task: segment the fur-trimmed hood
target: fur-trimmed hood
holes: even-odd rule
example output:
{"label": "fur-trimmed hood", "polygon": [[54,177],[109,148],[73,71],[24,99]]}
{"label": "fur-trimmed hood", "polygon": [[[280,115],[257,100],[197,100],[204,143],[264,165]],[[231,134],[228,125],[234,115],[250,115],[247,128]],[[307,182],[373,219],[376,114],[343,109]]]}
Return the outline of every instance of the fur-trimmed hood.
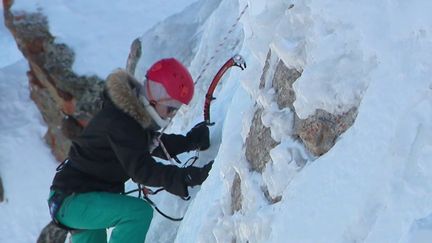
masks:
{"label": "fur-trimmed hood", "polygon": [[134,77],[124,70],[120,69],[117,69],[107,77],[106,83],[106,87],[107,91],[109,97],[116,107],[129,115],[137,121],[142,127],[147,128],[153,125],[153,120],[147,111],[142,103],[139,98],[139,94],[141,87],[141,85]]}

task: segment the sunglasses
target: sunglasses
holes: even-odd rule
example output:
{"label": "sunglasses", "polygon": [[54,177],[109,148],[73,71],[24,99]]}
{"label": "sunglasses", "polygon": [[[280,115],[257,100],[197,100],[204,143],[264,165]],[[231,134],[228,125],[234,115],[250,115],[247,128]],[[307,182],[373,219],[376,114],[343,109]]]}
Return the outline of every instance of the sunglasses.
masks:
{"label": "sunglasses", "polygon": [[153,107],[157,107],[155,106],[158,105],[161,107],[164,107],[166,111],[166,114],[175,114],[178,110],[181,107],[179,106],[174,106],[162,103],[162,102],[150,101],[150,103]]}
{"label": "sunglasses", "polygon": [[165,105],[168,114],[172,114],[176,112],[177,112],[177,111],[179,108],[180,107],[166,106]]}

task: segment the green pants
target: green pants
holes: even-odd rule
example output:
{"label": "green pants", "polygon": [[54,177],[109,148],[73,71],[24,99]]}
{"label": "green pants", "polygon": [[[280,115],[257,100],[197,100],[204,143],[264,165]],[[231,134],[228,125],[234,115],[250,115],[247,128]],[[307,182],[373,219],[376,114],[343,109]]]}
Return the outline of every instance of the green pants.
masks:
{"label": "green pants", "polygon": [[72,233],[72,243],[82,243],[86,242],[91,243],[107,242],[107,236],[106,229],[114,227],[110,237],[110,243],[143,243],[150,225],[153,215],[153,209],[148,203],[141,199],[114,193],[100,192],[91,192],[87,193],[73,194],[65,198],[64,202],[56,215],[58,221],[67,226],[76,229],[82,229]]}

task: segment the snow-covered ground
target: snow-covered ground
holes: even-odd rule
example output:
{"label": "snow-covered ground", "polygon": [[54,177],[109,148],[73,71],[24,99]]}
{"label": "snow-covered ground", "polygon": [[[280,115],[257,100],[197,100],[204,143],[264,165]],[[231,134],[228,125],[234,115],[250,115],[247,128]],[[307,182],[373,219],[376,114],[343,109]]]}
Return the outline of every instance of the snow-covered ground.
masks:
{"label": "snow-covered ground", "polygon": [[[152,61],[164,56],[175,56],[188,64],[194,78],[201,76],[197,83],[196,94],[190,106],[182,108],[169,130],[182,133],[201,120],[204,94],[213,75],[226,59],[236,53],[243,55],[248,65],[247,70],[232,69],[215,92],[217,99],[212,106],[212,117],[217,124],[211,128],[211,149],[200,154],[200,165],[211,159],[216,160],[209,177],[200,189],[194,188],[192,202],[185,202],[167,194],[155,198],[161,209],[173,216],[186,216],[181,223],[169,222],[156,214],[148,236],[147,242],[233,242],[314,242],[431,242],[432,235],[432,51],[432,14],[432,2],[425,0],[401,1],[341,1],[321,0],[295,1],[273,0],[218,0],[142,3],[138,1],[112,1],[109,5],[104,1],[61,1],[38,3],[17,0],[14,10],[39,10],[48,15],[52,33],[76,51],[77,59],[73,69],[82,74],[95,73],[103,78],[115,67],[124,67],[130,44],[139,35],[143,41],[143,57],[138,66],[137,75],[140,79]],[[0,169],[8,201],[0,204],[0,242],[34,242],[39,230],[49,221],[45,198],[56,165],[42,138],[45,128],[35,107],[29,99],[25,77],[26,68],[7,31],[0,26],[1,55],[0,60],[1,109],[0,130]],[[270,88],[260,91],[258,87],[268,48],[289,66],[303,70],[303,75],[294,84],[297,99],[294,105],[299,116],[306,117],[319,108],[335,113],[343,112],[353,106],[359,106],[359,114],[353,126],[339,138],[334,148],[322,157],[314,159],[296,142],[289,138],[291,110],[277,110]],[[263,123],[271,127],[272,136],[281,143],[271,151],[272,160],[262,174],[251,173],[244,156],[243,144],[248,133],[256,101],[265,108]],[[243,198],[242,210],[230,215],[230,190],[235,172],[240,175]],[[283,195],[279,203],[269,205],[261,191],[261,185],[266,185],[271,195]],[[303,158],[309,162],[300,171],[292,161]]]}

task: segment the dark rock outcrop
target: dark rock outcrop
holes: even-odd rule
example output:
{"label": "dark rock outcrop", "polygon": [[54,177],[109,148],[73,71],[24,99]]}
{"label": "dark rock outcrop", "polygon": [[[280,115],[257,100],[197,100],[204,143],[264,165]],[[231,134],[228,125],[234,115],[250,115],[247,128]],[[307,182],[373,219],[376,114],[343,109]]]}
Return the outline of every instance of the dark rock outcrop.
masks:
{"label": "dark rock outcrop", "polygon": [[0,179],[0,202],[3,202],[4,200],[4,187],[3,186],[1,176]]}
{"label": "dark rock outcrop", "polygon": [[44,227],[42,231],[37,240],[37,243],[64,243],[66,239],[68,231],[65,230],[57,226],[54,222],[50,222],[49,224]]}
{"label": "dark rock outcrop", "polygon": [[[300,119],[295,113],[294,118],[294,130],[292,136],[300,139],[308,150],[315,156],[320,156],[329,151],[334,145],[338,137],[350,127],[354,123],[357,113],[357,108],[354,107],[344,113],[340,114],[332,114],[323,110],[317,110],[315,114],[305,119]],[[272,82],[272,85],[276,92],[276,100],[280,109],[289,108],[295,112],[293,104],[295,100],[295,93],[292,87],[293,83],[301,76],[300,72],[294,69],[288,68],[284,63],[280,59],[276,67]]]}
{"label": "dark rock outcrop", "polygon": [[236,171],[235,175],[231,189],[231,199],[232,201],[231,206],[231,210],[232,214],[241,210],[242,208],[242,201],[241,184],[241,180],[240,176]]}
{"label": "dark rock outcrop", "polygon": [[[100,104],[100,94],[103,88],[103,80],[95,76],[79,76],[72,71],[72,65],[74,61],[74,53],[69,47],[64,44],[55,43],[55,37],[50,34],[48,26],[48,20],[40,13],[13,12],[9,9],[14,1],[3,0],[5,24],[15,39],[18,47],[28,61],[30,70],[28,72],[31,96],[41,113],[48,127],[48,129],[45,139],[51,147],[54,154],[57,160],[61,161],[66,157],[70,144],[69,132],[63,133],[73,126],[74,133],[85,125],[98,109]],[[64,127],[63,117],[67,115],[74,118],[77,122]]]}
{"label": "dark rock outcrop", "polygon": [[[270,150],[274,148],[278,143],[271,137],[271,133],[270,128],[264,126],[261,119],[263,108],[258,105],[258,107],[254,114],[251,127],[245,143],[246,146],[245,153],[247,161],[249,162],[252,170],[261,173],[265,167],[265,166],[270,160]],[[260,80],[259,88],[264,89],[266,85],[266,79],[268,79],[269,74],[271,66],[271,50],[269,50]]]}
{"label": "dark rock outcrop", "polygon": [[139,38],[136,38],[132,43],[130,49],[130,53],[129,53],[126,65],[126,69],[130,74],[134,75],[135,73],[136,67],[139,60],[141,56],[142,52],[142,47],[141,42]]}
{"label": "dark rock outcrop", "polygon": [[295,69],[289,68],[284,64],[282,60],[279,60],[278,64],[277,64],[276,68],[272,82],[273,87],[276,92],[276,101],[280,110],[281,109],[288,107],[292,110],[294,110],[293,104],[296,98],[294,90],[292,87],[293,83],[300,77],[301,73]]}
{"label": "dark rock outcrop", "polygon": [[278,143],[271,137],[271,133],[270,128],[264,126],[261,120],[261,117],[263,109],[262,108],[258,108],[254,115],[254,116],[248,137],[246,139],[246,159],[248,160],[252,170],[257,172],[262,173],[266,165],[271,159],[269,154],[270,150],[274,148]]}
{"label": "dark rock outcrop", "polygon": [[[293,88],[293,84],[301,75],[301,71],[286,66],[281,59],[275,56],[269,50],[260,81],[259,89],[264,89],[273,88],[275,91],[275,99],[280,110],[287,108],[294,113],[294,124],[287,122],[287,125],[294,126],[290,135],[295,139],[299,139],[311,153],[316,156],[320,156],[330,150],[336,142],[338,137],[344,132],[353,124],[357,114],[357,110],[355,106],[343,114],[332,114],[322,110],[317,110],[315,114],[305,119],[300,119],[296,114],[293,104],[296,98],[296,95]],[[270,151],[280,144],[271,137],[271,130],[263,124],[261,118],[264,108],[257,104],[257,109],[252,120],[252,124],[245,144],[245,154],[252,170],[262,174],[268,162],[271,162]],[[233,211],[241,209],[241,202],[242,198],[240,189],[241,179],[237,174],[232,185],[231,197]],[[265,184],[261,189],[266,199],[272,204],[279,202],[283,198],[279,195],[271,196]],[[298,166],[299,168],[304,167],[304,163]]]}
{"label": "dark rock outcrop", "polygon": [[295,118],[294,133],[298,135],[310,152],[317,156],[319,156],[329,151],[334,145],[338,137],[348,129],[354,122],[357,115],[357,108],[354,107],[342,114],[336,115],[330,113],[323,110],[317,110],[314,115],[302,120],[297,117]]}

